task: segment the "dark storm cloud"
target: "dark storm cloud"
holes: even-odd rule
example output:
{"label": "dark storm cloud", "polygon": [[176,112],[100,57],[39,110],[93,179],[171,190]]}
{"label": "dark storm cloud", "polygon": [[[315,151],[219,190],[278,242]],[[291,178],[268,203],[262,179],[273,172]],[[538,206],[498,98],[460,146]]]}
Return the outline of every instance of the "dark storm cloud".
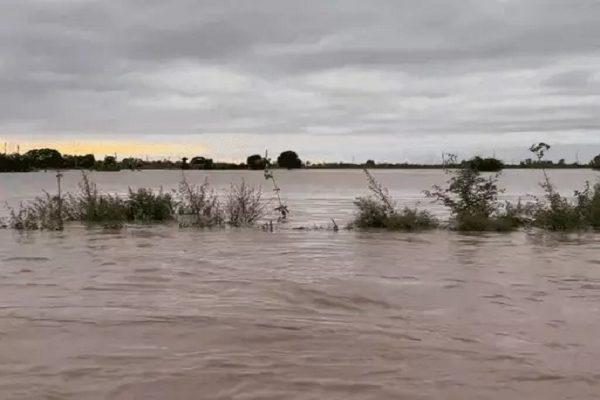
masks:
{"label": "dark storm cloud", "polygon": [[414,0],[364,1],[360,0],[302,1],[274,0],[265,1],[7,0],[0,2],[0,136],[11,138],[26,135],[62,133],[76,135],[168,133],[172,135],[238,133],[250,138],[256,135],[311,135],[318,138],[327,135],[391,137],[398,141],[417,136],[451,136],[470,137],[469,141],[485,142],[490,135],[512,137],[517,133],[551,141],[557,134],[572,135],[574,141],[598,142],[600,87],[600,2],[593,0]]}

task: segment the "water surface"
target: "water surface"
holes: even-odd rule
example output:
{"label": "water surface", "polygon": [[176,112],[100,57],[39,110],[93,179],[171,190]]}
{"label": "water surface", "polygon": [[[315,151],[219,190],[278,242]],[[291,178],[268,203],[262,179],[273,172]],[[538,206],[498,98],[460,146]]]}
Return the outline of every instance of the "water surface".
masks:
{"label": "water surface", "polygon": [[[118,232],[69,225],[64,232],[19,233],[0,229],[0,399],[343,399],[596,399],[600,390],[600,338],[600,234],[558,235],[531,233],[464,235],[441,231],[422,233],[299,231],[292,226],[327,223],[330,216],[345,222],[352,217],[352,198],[365,192],[361,171],[282,171],[279,175],[283,193],[293,212],[290,228],[271,233],[258,230],[198,230],[164,226],[130,226]],[[375,171],[401,204],[415,204],[422,189],[445,178],[439,171]],[[93,175],[103,189],[122,193],[130,186],[172,187],[179,174],[169,171]],[[53,174],[0,174],[1,201],[18,202],[32,197],[42,188],[53,190]],[[535,190],[540,171],[507,171],[503,182],[511,199]],[[210,172],[210,179],[219,189],[236,179],[265,184],[260,173]],[[567,193],[595,175],[590,171],[552,171]],[[79,177],[69,171],[64,185],[74,187]],[[206,174],[194,173],[190,179],[201,181]]]}

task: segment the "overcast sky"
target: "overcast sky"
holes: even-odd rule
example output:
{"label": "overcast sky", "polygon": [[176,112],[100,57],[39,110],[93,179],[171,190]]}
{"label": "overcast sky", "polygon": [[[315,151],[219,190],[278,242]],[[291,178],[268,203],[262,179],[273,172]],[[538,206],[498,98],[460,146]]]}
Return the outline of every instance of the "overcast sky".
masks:
{"label": "overcast sky", "polygon": [[23,148],[49,143],[68,151],[118,152],[139,155],[180,157],[199,153],[222,159],[242,159],[250,153],[294,149],[304,158],[315,160],[343,160],[436,161],[443,150],[464,153],[496,154],[508,159],[520,158],[532,142],[544,140],[556,145],[555,157],[586,158],[600,151],[600,0],[338,0],[233,0],[0,0],[0,139]]}

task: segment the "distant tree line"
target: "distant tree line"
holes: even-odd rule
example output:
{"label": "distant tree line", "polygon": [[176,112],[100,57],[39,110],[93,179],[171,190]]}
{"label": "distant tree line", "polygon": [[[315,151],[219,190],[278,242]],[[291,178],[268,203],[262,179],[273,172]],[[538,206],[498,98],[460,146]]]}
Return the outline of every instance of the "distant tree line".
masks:
{"label": "distant tree line", "polygon": [[505,164],[500,160],[492,157],[484,158],[477,156],[468,160],[448,162],[437,164],[391,163],[368,160],[364,163],[331,162],[317,163],[303,162],[296,152],[289,150],[281,152],[274,163],[268,157],[255,154],[248,156],[245,163],[220,162],[203,156],[197,156],[190,158],[185,157],[178,161],[165,160],[143,160],[139,158],[128,157],[118,160],[116,156],[106,156],[101,160],[97,160],[93,154],[79,155],[61,154],[58,150],[47,148],[29,150],[23,154],[14,153],[10,154],[0,154],[0,172],[25,172],[38,170],[59,169],[85,169],[103,171],[158,169],[210,170],[229,169],[241,169],[262,170],[268,166],[276,168],[296,169],[300,168],[319,169],[346,169],[357,168],[400,169],[430,169],[470,167],[481,172],[495,172],[507,168],[591,168],[600,170],[600,154],[593,158],[588,164],[566,163],[564,159],[558,161],[525,159],[518,164]]}

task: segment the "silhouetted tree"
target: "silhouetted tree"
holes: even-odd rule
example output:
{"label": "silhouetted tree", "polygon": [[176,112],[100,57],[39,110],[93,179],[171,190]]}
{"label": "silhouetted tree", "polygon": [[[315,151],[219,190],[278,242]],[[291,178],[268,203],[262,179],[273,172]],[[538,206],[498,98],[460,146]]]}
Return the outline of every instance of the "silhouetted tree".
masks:
{"label": "silhouetted tree", "polygon": [[367,168],[371,168],[375,167],[376,164],[374,160],[367,160],[365,164],[365,165]]}
{"label": "silhouetted tree", "polygon": [[60,152],[54,149],[46,148],[38,149],[31,150],[24,154],[24,158],[28,161],[33,168],[42,169],[57,168],[61,168],[63,165],[63,158]]}
{"label": "silhouetted tree", "polygon": [[116,157],[112,156],[105,156],[104,160],[102,161],[97,161],[95,165],[95,169],[102,171],[119,171],[120,169],[119,163],[117,162]]}
{"label": "silhouetted tree", "polygon": [[259,154],[255,154],[248,157],[246,163],[249,169],[256,170],[261,170],[265,168],[267,164],[267,160]]}
{"label": "silhouetted tree", "polygon": [[600,155],[598,155],[594,157],[590,163],[590,165],[593,169],[600,170]]}
{"label": "silhouetted tree", "polygon": [[198,157],[193,157],[190,162],[191,167],[197,169],[213,169],[213,160],[211,159],[200,156],[196,156]]}
{"label": "silhouetted tree", "polygon": [[187,157],[183,157],[182,160],[181,165],[181,169],[189,169],[189,164],[187,163],[188,159]]}
{"label": "silhouetted tree", "polygon": [[15,154],[0,154],[0,172],[26,172],[31,170],[31,166],[28,160],[18,154],[14,153]]}
{"label": "silhouetted tree", "polygon": [[292,169],[297,168],[302,168],[302,162],[294,151],[289,151],[289,150],[281,153],[278,158],[277,161],[278,166],[282,168]]}
{"label": "silhouetted tree", "polygon": [[482,158],[477,156],[467,161],[463,161],[463,164],[467,165],[471,168],[478,171],[483,172],[496,172],[501,171],[504,167],[503,161],[493,158]]}
{"label": "silhouetted tree", "polygon": [[120,168],[133,170],[140,169],[142,164],[143,164],[143,160],[136,158],[128,157],[130,158],[125,158],[121,161],[120,166],[122,167]]}

